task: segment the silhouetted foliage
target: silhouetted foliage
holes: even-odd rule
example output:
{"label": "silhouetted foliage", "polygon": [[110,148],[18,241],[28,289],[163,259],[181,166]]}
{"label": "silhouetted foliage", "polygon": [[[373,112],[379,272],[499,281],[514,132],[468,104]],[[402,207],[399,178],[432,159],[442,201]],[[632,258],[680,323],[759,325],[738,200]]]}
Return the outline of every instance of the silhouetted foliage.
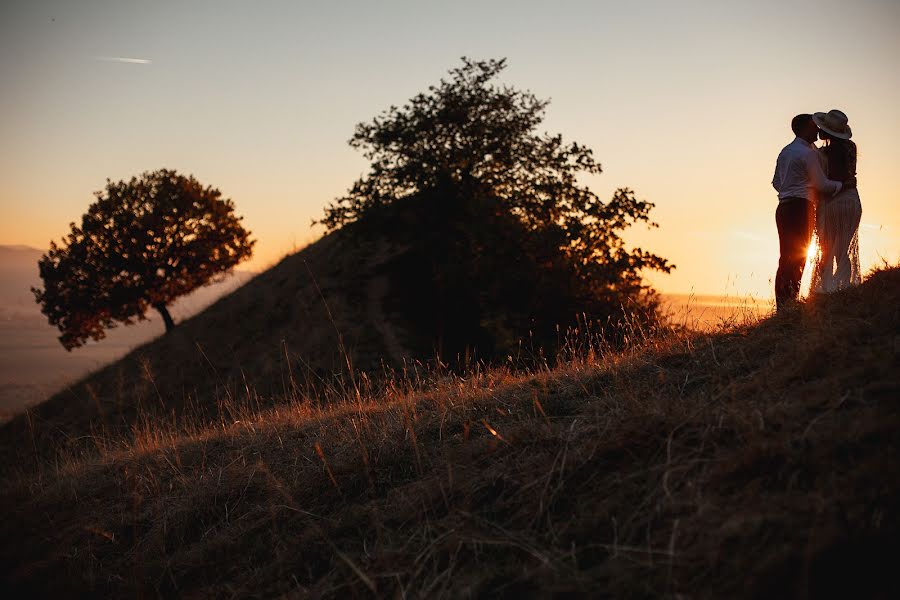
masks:
{"label": "silhouetted foliage", "polygon": [[[639,199],[627,188],[618,189],[606,203],[578,180],[579,175],[602,172],[589,147],[564,141],[560,135],[538,134],[548,102],[495,81],[505,66],[505,60],[474,61],[463,58],[463,66],[451,70],[449,78],[415,96],[403,108],[392,107],[369,123],[360,123],[349,143],[371,161],[370,172],[356,182],[346,195],[327,207],[322,222],[329,230],[379,213],[389,218],[378,220],[385,232],[394,228],[411,250],[395,264],[395,283],[409,293],[393,298],[405,315],[421,313],[421,326],[435,335],[445,356],[475,346],[482,355],[500,355],[529,333],[540,346],[554,345],[558,326],[571,326],[581,314],[604,325],[620,322],[627,312],[647,321],[655,316],[656,298],[642,278],[644,268],[668,272],[674,267],[661,257],[637,248],[627,249],[620,232],[638,221],[655,227],[648,217],[653,204]],[[417,275],[416,283],[405,287],[401,280]]]}
{"label": "silhouetted foliage", "polygon": [[81,226],[70,223],[71,231],[59,246],[52,242],[49,251],[38,263],[44,288],[32,290],[49,322],[61,331],[60,342],[68,351],[90,339],[98,340],[106,336],[104,331],[120,322],[127,325],[142,319],[150,306],[160,313],[169,332],[175,325],[166,307],[176,298],[215,280],[241,261],[250,257],[255,242],[241,224],[242,217],[235,215],[232,200],[222,198],[218,189],[203,186],[193,177],[185,177],[171,170],[161,170],[116,183],[107,180],[106,189],[95,194],[97,198],[82,218]]}

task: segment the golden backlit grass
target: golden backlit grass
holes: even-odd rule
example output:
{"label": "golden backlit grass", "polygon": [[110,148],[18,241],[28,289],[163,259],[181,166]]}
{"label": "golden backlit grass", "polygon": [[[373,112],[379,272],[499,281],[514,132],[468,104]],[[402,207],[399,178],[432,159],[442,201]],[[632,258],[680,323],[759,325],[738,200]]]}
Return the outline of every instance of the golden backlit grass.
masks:
{"label": "golden backlit grass", "polygon": [[537,367],[525,374],[501,368],[476,370],[467,377],[410,369],[381,387],[356,379],[319,402],[292,388],[280,405],[261,407],[251,389],[222,397],[215,421],[139,419],[130,434],[94,432],[79,451],[48,460],[45,448],[18,448],[20,468],[8,468],[2,494],[3,583],[17,593],[228,597],[319,596],[459,597],[569,594],[627,597],[889,597],[898,591],[892,575],[898,553],[900,490],[899,269],[875,272],[861,288],[807,301],[794,313],[705,335],[669,329],[633,333],[630,347],[616,352],[586,335],[555,369]]}

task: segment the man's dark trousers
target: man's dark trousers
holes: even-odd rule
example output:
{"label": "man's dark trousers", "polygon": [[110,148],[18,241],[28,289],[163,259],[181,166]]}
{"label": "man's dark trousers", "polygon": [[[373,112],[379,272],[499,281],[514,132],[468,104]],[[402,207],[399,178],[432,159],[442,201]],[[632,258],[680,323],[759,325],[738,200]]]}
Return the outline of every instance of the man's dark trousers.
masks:
{"label": "man's dark trousers", "polygon": [[780,254],[779,263],[775,281],[776,307],[780,310],[798,299],[801,282],[814,222],[813,203],[800,197],[781,200],[776,211],[776,223],[779,236]]}

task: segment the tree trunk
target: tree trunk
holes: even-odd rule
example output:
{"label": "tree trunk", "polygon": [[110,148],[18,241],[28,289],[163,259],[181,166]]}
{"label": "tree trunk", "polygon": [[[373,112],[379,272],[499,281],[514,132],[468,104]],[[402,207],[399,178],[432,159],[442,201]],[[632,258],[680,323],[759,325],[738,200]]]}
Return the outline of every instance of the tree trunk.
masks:
{"label": "tree trunk", "polygon": [[170,331],[176,326],[165,304],[160,303],[158,304],[154,304],[153,306],[159,313],[164,321],[166,332]]}

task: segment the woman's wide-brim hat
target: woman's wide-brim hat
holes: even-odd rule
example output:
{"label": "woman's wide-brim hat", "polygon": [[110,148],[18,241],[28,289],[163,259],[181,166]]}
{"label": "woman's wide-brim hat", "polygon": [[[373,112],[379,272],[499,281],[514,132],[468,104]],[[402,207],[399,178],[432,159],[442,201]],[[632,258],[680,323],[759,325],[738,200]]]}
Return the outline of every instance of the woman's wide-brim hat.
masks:
{"label": "woman's wide-brim hat", "polygon": [[850,139],[852,136],[852,131],[848,124],[848,118],[846,114],[841,111],[836,109],[832,109],[828,113],[820,112],[813,113],[813,119],[815,123],[820,129],[837,138],[844,139]]}

